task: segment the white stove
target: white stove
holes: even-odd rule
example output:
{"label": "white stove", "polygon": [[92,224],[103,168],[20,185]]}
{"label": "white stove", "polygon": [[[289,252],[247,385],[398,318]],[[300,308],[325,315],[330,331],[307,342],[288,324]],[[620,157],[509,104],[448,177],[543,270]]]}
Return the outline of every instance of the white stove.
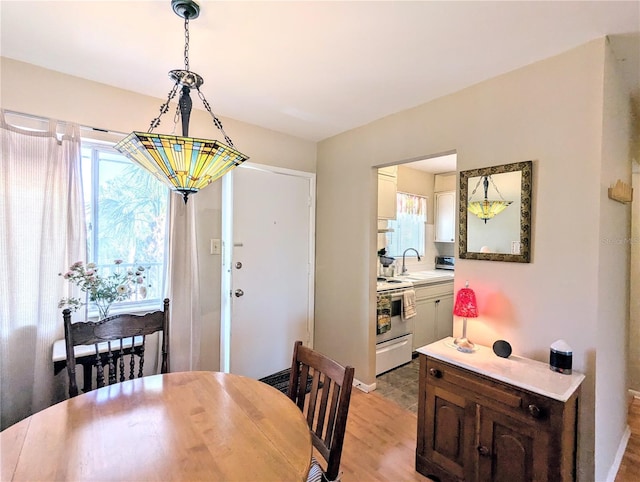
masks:
{"label": "white stove", "polygon": [[405,292],[413,289],[413,283],[405,278],[387,278],[383,277],[377,279],[377,299],[376,334],[376,376],[384,372],[411,361],[413,344],[412,324],[404,317],[403,300]]}
{"label": "white stove", "polygon": [[411,288],[413,287],[413,283],[408,280],[400,278],[391,278],[377,277],[377,292],[391,291],[391,290]]}

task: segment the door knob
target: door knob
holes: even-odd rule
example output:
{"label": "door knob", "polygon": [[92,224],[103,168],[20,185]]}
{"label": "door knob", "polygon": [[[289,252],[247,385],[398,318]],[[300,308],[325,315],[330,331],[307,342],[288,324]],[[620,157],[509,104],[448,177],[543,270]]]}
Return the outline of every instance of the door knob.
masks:
{"label": "door knob", "polygon": [[235,295],[236,297],[240,297],[244,295],[244,294],[243,290],[239,289],[236,289],[235,291]]}

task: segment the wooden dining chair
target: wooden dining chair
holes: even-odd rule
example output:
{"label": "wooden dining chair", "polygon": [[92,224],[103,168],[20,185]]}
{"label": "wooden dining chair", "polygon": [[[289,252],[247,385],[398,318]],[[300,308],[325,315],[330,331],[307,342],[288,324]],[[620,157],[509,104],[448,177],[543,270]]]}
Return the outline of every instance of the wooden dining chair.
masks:
{"label": "wooden dining chair", "polygon": [[[95,357],[91,363],[83,365],[85,371],[83,392],[92,390],[92,371],[95,366],[97,388],[105,386],[105,366],[108,370],[108,384],[119,382],[143,376],[146,336],[158,332],[162,338],[161,348],[162,352],[161,373],[169,373],[169,299],[164,299],[163,311],[156,311],[142,315],[122,314],[112,316],[97,322],[71,322],[71,311],[67,309],[63,310],[67,370],[69,378],[69,397],[79,395],[76,377],[76,363],[74,347],[80,345],[94,345]],[[127,361],[125,366],[125,357],[130,357]]]}
{"label": "wooden dining chair", "polygon": [[309,481],[336,481],[338,476],[354,374],[354,368],[350,366],[344,367],[326,356],[303,345],[301,341],[296,341],[294,345],[292,365],[289,378],[288,396],[304,413],[311,432],[313,445],[326,461],[326,470],[313,458],[308,478]]}

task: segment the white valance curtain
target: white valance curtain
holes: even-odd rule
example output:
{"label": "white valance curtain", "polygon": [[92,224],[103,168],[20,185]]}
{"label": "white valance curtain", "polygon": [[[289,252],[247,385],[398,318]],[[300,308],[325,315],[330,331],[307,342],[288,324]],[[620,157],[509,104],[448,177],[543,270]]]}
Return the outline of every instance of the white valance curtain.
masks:
{"label": "white valance curtain", "polygon": [[426,213],[427,205],[427,201],[426,197],[407,193],[399,192],[397,195],[397,214],[403,215],[416,216],[422,223],[427,221]]}
{"label": "white valance curtain", "polygon": [[427,215],[427,198],[423,196],[399,192],[397,194],[397,214],[396,219],[388,221],[388,227],[394,231],[387,246],[387,251],[390,256],[401,256],[406,249],[411,248],[417,249],[422,256],[425,251],[425,243]]}
{"label": "white valance curtain", "polygon": [[[58,301],[67,294],[68,284],[57,275],[72,263],[86,258],[86,235],[80,165],[80,130],[77,124],[49,121],[45,131],[32,131],[11,126],[6,120],[6,111],[0,110],[0,126],[2,141],[0,168],[0,298],[0,399],[2,410],[0,430],[64,398],[66,383],[55,382],[51,357],[53,341],[65,337]],[[65,371],[58,376],[67,377]]]}

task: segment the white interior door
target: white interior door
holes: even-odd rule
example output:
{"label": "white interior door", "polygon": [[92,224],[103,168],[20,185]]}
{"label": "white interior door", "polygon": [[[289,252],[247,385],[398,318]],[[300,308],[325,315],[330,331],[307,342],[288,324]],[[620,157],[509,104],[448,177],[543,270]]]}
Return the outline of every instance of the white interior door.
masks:
{"label": "white interior door", "polygon": [[260,378],[284,369],[290,366],[294,340],[310,341],[313,309],[313,242],[315,178],[313,174],[273,168],[244,165],[234,170],[232,202],[233,206],[232,228],[233,240],[229,266],[226,271],[230,276],[230,316],[228,337],[222,336],[223,343],[227,338],[229,362],[227,367],[230,372],[256,378]]}

